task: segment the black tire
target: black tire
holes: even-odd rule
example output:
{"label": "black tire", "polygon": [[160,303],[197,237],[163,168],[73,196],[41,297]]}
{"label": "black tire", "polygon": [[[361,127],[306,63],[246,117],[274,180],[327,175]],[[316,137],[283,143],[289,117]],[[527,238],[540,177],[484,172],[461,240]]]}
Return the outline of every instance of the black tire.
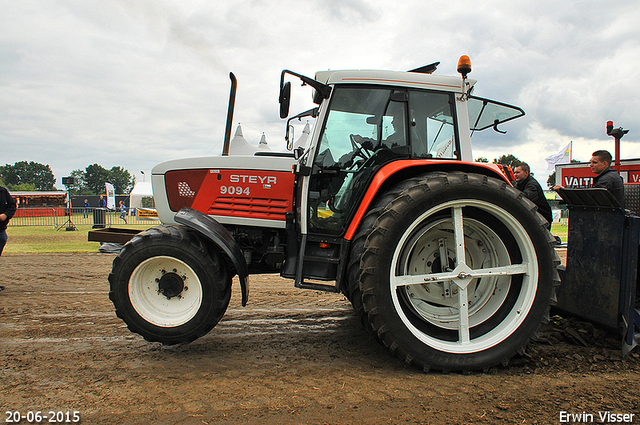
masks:
{"label": "black tire", "polygon": [[[489,368],[500,363],[506,364],[513,355],[523,351],[545,317],[559,280],[556,268],[559,262],[553,247],[553,238],[545,227],[546,222],[536,211],[536,207],[518,191],[501,180],[481,175],[453,172],[445,174],[428,174],[410,180],[391,190],[373,206],[364,221],[370,223],[375,216],[375,223],[368,233],[360,263],[359,279],[363,305],[369,321],[379,340],[400,358],[423,369],[456,370],[464,371]],[[458,252],[464,253],[464,261],[458,261]]]}
{"label": "black tire", "polygon": [[117,316],[123,320],[131,331],[140,334],[147,340],[170,345],[190,342],[206,334],[219,322],[227,308],[231,293],[231,274],[216,251],[208,248],[197,235],[190,232],[186,227],[177,225],[156,226],[137,235],[126,245],[115,259],[109,276],[110,288],[109,296],[115,307]]}
{"label": "black tire", "polygon": [[347,282],[346,287],[342,290],[344,294],[351,303],[363,326],[367,332],[377,339],[377,336],[370,323],[362,301],[362,297],[359,280],[361,270],[360,264],[364,250],[367,237],[372,230],[378,217],[387,205],[396,198],[399,192],[411,186],[414,182],[408,180],[395,187],[394,190],[383,194],[377,201],[374,206],[370,208],[359,224],[358,229],[352,240],[349,259],[347,266]]}

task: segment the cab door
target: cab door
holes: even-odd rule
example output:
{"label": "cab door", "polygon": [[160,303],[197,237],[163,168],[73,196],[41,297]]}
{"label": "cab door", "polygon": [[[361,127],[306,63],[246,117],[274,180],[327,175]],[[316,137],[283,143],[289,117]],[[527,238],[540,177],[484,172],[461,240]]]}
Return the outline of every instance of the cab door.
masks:
{"label": "cab door", "polygon": [[[342,239],[347,227],[372,177],[380,166],[399,156],[408,156],[409,151],[406,129],[408,125],[407,106],[407,95],[405,91],[391,88],[364,86],[340,86],[333,91],[328,110],[324,115],[324,124],[319,131],[318,142],[313,151],[313,159],[309,158],[311,174],[304,178],[301,211],[302,218],[300,251],[295,286],[318,289],[338,291],[340,277],[345,266],[349,241]],[[306,282],[307,279],[326,281],[336,280],[335,286]]]}

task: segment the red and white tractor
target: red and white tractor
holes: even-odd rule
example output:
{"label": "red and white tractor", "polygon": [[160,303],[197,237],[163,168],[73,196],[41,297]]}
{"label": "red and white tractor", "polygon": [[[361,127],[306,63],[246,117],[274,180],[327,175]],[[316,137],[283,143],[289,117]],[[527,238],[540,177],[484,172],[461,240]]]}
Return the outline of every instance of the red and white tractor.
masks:
{"label": "red and white tractor", "polygon": [[[109,276],[110,294],[118,316],[145,339],[166,344],[188,343],[208,333],[221,319],[229,303],[233,276],[238,275],[243,305],[249,300],[249,274],[276,272],[295,281],[295,287],[342,293],[349,299],[366,329],[400,358],[425,370],[482,370],[507,361],[525,347],[547,313],[559,280],[556,268],[559,263],[543,219],[496,165],[472,162],[471,133],[492,128],[525,114],[521,108],[471,95],[475,81],[466,76],[471,70],[469,58],[463,56],[458,66],[461,77],[434,75],[437,63],[407,72],[360,70],[318,72],[313,79],[284,69],[280,83],[280,116],[288,118],[293,77],[312,89],[315,107],[288,119],[286,133],[290,150],[283,152],[258,151],[254,156],[227,156],[236,86],[234,74],[223,156],[180,159],[161,163],[152,170],[153,194],[162,224],[135,235],[115,259]],[[313,116],[317,122],[305,146],[293,149],[290,120]]]}

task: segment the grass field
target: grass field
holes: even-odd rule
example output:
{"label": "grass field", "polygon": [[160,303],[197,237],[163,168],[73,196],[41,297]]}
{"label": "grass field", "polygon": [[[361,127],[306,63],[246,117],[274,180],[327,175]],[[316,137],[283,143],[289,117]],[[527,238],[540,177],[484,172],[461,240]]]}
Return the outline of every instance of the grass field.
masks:
{"label": "grass field", "polygon": [[557,223],[553,223],[551,229],[551,233],[555,236],[556,236],[560,237],[563,242],[567,242],[568,230],[568,226],[563,224]]}
{"label": "grass field", "polygon": [[[66,231],[65,228],[58,230],[52,227],[34,226],[11,226],[7,231],[9,239],[4,251],[6,253],[41,253],[64,252],[98,252],[100,242],[88,242],[88,232],[93,227],[90,225],[79,225],[76,231]],[[566,243],[568,230],[567,226],[560,224],[554,224],[551,230],[553,234],[558,236]],[[126,225],[127,228],[143,230],[153,226],[144,225]]]}
{"label": "grass field", "polygon": [[[88,231],[92,229],[92,225],[79,225],[76,231],[66,231],[65,228],[58,230],[52,227],[40,226],[12,226],[7,229],[8,241],[3,253],[41,253],[64,252],[97,252],[100,246],[100,242],[88,242]],[[128,225],[127,228],[143,230],[153,226],[145,225]]]}

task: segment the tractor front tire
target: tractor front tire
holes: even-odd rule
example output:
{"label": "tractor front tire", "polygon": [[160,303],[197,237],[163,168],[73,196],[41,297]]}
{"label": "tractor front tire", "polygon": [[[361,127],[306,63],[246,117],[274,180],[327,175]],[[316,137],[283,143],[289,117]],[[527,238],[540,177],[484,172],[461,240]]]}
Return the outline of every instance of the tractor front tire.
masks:
{"label": "tractor front tire", "polygon": [[[400,358],[425,370],[435,369],[464,371],[490,368],[501,363],[505,365],[513,355],[523,351],[545,317],[559,281],[556,268],[559,262],[553,248],[553,238],[545,227],[546,221],[535,211],[537,207],[504,181],[482,175],[453,172],[428,174],[407,181],[380,198],[385,205],[374,205],[370,210],[376,221],[368,233],[360,263],[359,284],[367,317],[379,340]],[[389,193],[394,199],[388,202]]]}
{"label": "tractor front tire", "polygon": [[109,296],[116,309],[116,313],[128,326],[131,331],[140,334],[147,340],[170,345],[190,342],[206,334],[219,322],[227,308],[231,293],[231,277],[226,265],[215,250],[208,248],[199,237],[181,225],[162,225],[147,230],[135,236],[123,249],[113,262],[112,270],[109,276],[110,288]]}

